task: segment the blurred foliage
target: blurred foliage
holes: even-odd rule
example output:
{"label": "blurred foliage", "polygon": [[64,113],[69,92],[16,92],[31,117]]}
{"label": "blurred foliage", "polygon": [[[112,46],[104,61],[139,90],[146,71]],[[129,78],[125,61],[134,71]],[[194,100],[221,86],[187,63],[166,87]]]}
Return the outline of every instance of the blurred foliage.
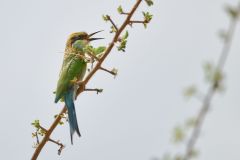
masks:
{"label": "blurred foliage", "polygon": [[224,76],[223,72],[213,65],[213,63],[207,62],[205,64],[204,62],[203,68],[206,81],[211,84],[214,84],[215,89],[218,91],[224,91],[224,83],[223,85]]}
{"label": "blurred foliage", "polygon": [[194,117],[190,118],[189,118],[185,121],[185,125],[186,129],[190,129],[194,127],[195,127],[196,122],[196,118]]}
{"label": "blurred foliage", "polygon": [[188,98],[189,98],[195,95],[198,91],[196,86],[194,85],[192,85],[188,87],[183,91],[183,95]]}
{"label": "blurred foliage", "polygon": [[178,143],[182,142],[185,138],[185,133],[184,128],[180,126],[176,126],[173,131],[173,141],[174,143]]}
{"label": "blurred foliage", "polygon": [[225,5],[225,10],[228,15],[232,18],[234,19],[238,18],[240,13],[239,12],[238,8],[236,7],[234,7],[229,5]]}

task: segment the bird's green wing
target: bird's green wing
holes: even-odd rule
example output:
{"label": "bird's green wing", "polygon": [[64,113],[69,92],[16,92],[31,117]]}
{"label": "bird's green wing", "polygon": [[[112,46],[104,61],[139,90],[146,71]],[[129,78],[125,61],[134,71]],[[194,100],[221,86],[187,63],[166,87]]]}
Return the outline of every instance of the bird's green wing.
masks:
{"label": "bird's green wing", "polygon": [[79,56],[79,55],[74,54],[70,54],[65,56],[62,68],[62,71],[61,71],[57,86],[56,95],[56,101],[58,101],[71,86],[74,85],[74,81],[83,79],[86,72],[87,66],[87,64],[84,59]]}

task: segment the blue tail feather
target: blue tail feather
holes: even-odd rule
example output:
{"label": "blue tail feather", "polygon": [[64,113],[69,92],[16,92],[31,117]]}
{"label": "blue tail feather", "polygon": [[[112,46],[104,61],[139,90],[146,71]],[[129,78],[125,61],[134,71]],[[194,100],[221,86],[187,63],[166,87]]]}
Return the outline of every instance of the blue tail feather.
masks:
{"label": "blue tail feather", "polygon": [[74,102],[74,89],[69,90],[64,96],[64,99],[66,106],[68,110],[68,116],[70,128],[71,143],[73,144],[73,140],[72,137],[75,131],[76,131],[80,138],[81,135],[79,130],[78,125],[76,114]]}

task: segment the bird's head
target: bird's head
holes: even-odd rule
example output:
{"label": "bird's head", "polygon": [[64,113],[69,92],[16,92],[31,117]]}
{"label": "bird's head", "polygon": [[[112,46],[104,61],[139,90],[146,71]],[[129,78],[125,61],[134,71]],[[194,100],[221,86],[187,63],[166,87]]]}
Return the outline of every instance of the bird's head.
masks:
{"label": "bird's head", "polygon": [[102,32],[102,29],[101,31],[93,32],[95,33],[88,34],[85,32],[78,32],[72,33],[69,37],[67,41],[67,47],[71,47],[73,43],[77,41],[78,40],[83,40],[87,45],[90,41],[102,39],[104,38],[93,38],[91,37],[97,33]]}

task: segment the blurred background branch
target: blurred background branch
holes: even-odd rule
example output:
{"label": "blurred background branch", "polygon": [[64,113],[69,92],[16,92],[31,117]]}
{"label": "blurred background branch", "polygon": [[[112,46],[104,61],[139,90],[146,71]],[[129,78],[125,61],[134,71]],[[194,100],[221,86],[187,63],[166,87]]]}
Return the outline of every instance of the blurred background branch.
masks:
{"label": "blurred background branch", "polygon": [[203,103],[201,108],[197,116],[193,130],[192,134],[191,134],[188,142],[187,145],[185,153],[183,156],[183,160],[188,160],[192,157],[195,145],[198,139],[201,132],[202,126],[204,122],[206,116],[211,106],[211,101],[214,95],[221,85],[223,78],[223,69],[228,57],[232,43],[233,38],[235,31],[236,26],[239,20],[240,8],[240,1],[238,5],[236,8],[229,7],[231,6],[226,6],[226,9],[227,13],[231,19],[230,22],[229,27],[224,37],[224,42],[222,50],[214,73],[213,74],[214,79],[213,80],[211,85],[210,83],[210,87],[205,96],[202,103]]}
{"label": "blurred background branch", "polygon": [[[165,154],[162,159],[165,160],[189,160],[197,156],[198,156],[198,151],[195,147],[197,142],[207,115],[212,106],[211,107],[211,102],[215,94],[222,91],[224,87],[223,81],[224,79],[224,75],[223,70],[230,52],[231,47],[236,28],[239,21],[240,9],[240,1],[236,7],[228,5],[225,6],[225,10],[227,14],[230,19],[229,28],[225,31],[221,31],[220,36],[223,40],[223,46],[220,53],[220,56],[217,62],[217,64],[215,67],[213,64],[209,63],[204,64],[204,74],[209,86],[207,91],[205,94],[199,91],[199,89],[194,85],[192,85],[183,92],[186,97],[194,97],[198,99],[202,104],[200,109],[196,116],[187,120],[184,126],[178,126],[174,128],[173,135],[173,141],[176,143],[182,143],[186,138],[187,141],[184,153],[173,156],[170,154]],[[186,132],[190,132],[190,136],[188,133]],[[188,130],[191,129],[191,132]],[[189,135],[189,137],[186,136]]]}

